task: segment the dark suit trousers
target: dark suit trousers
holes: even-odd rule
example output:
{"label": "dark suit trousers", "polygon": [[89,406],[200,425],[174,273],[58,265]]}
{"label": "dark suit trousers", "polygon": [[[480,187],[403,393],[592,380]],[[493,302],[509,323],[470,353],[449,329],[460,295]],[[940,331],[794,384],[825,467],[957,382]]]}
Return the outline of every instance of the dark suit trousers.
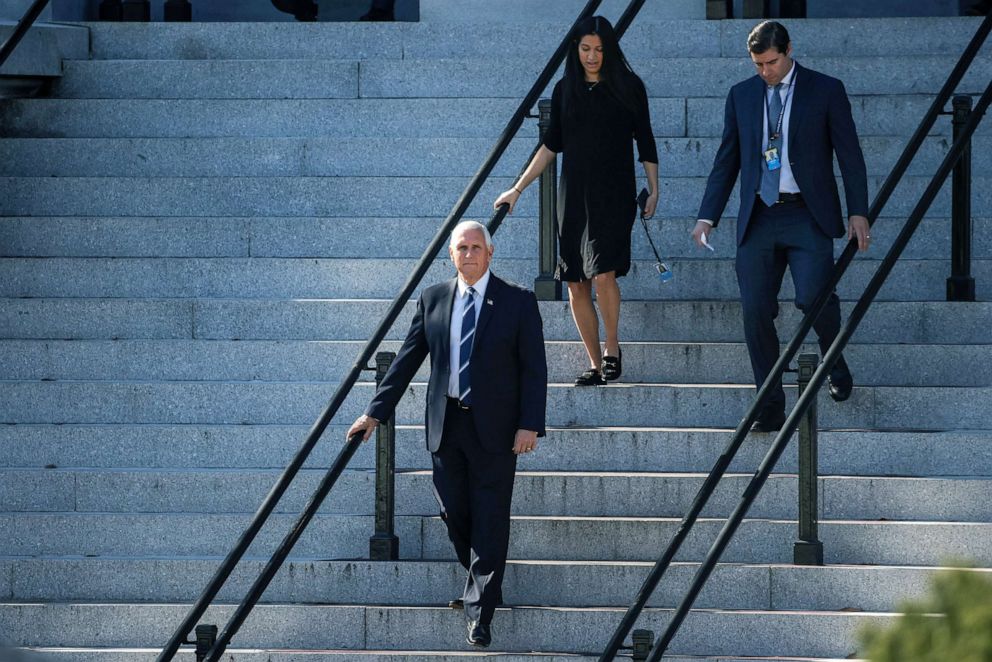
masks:
{"label": "dark suit trousers", "polygon": [[[774,321],[778,313],[778,296],[786,267],[790,268],[795,290],[795,305],[804,312],[811,307],[821,289],[829,280],[834,267],[833,242],[818,226],[803,202],[783,203],[768,207],[758,199],[743,241],[737,248],[736,269],[741,296],[745,335],[756,386],[761,387],[779,357],[780,346]],[[840,315],[839,298],[834,292],[814,326],[823,356],[840,331]],[[759,414],[764,419],[782,414],[785,406],[785,395],[780,381]],[[831,376],[834,380],[846,378],[850,373],[842,356],[835,366]]]}
{"label": "dark suit trousers", "polygon": [[472,412],[461,409],[449,402],[446,411],[441,445],[433,455],[433,478],[436,494],[448,532],[460,562],[469,571],[463,595],[466,618],[487,624],[491,622],[496,606],[502,601],[501,590],[509,541],[510,509],[517,456],[508,450],[506,454],[492,454],[483,449],[477,436]]}

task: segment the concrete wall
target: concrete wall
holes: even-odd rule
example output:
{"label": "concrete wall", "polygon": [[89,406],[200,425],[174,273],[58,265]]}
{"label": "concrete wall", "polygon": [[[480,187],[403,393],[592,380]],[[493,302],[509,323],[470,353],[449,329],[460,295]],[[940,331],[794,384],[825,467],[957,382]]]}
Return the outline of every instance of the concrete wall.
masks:
{"label": "concrete wall", "polygon": [[[31,0],[3,0],[0,4],[0,22],[17,21],[26,13],[31,4]],[[44,21],[51,20],[52,14],[52,9],[50,4],[42,13],[38,19]]]}
{"label": "concrete wall", "polygon": [[[234,3],[224,0],[190,0],[193,10],[193,20],[200,22],[274,22],[295,21],[294,17],[276,9],[270,0],[245,0]],[[47,11],[55,20],[70,21],[80,21],[97,20],[100,0],[52,0],[52,9]],[[369,9],[370,0],[317,0],[320,7],[320,20],[331,21],[355,20]],[[419,16],[419,0],[396,0],[397,20],[416,21]],[[162,21],[164,0],[151,0],[152,21]],[[22,4],[26,7],[30,0],[13,0],[15,5]],[[5,9],[0,9],[0,18],[4,17]],[[6,7],[8,0],[1,3]]]}
{"label": "concrete wall", "polygon": [[959,0],[880,0],[862,1],[840,0],[807,0],[807,18],[847,17],[900,17],[923,16],[956,16],[960,14]]}

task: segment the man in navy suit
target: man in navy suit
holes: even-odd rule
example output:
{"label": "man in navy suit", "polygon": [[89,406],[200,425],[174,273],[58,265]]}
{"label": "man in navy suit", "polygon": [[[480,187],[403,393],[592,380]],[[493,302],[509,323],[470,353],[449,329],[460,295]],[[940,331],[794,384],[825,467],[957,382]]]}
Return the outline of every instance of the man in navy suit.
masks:
{"label": "man in navy suit", "polygon": [[462,598],[451,601],[450,606],[465,609],[469,644],[485,647],[491,643],[491,622],[496,606],[502,601],[501,588],[509,541],[510,509],[517,454],[534,452],[538,437],[544,435],[547,375],[542,323],[534,293],[499,279],[488,270],[494,249],[486,227],[470,220],[459,224],[452,233],[448,250],[458,277],[422,291],[407,337],[364,415],[351,426],[348,436],[362,430],[366,440],[379,422],[390,416],[427,354],[432,360],[427,394],[426,421],[427,445],[432,454],[435,492],[452,543],[468,575]]}
{"label": "man in navy suit", "polygon": [[[845,236],[838,190],[833,172],[833,155],[837,157],[844,186],[848,218],[847,239],[856,238],[862,252],[870,245],[866,168],[843,82],[795,63],[787,30],[778,22],[766,21],[756,26],[748,37],[748,49],[758,74],[734,86],[726,99],[724,131],[692,235],[698,246],[707,246],[707,236],[716,228],[735,182],[740,174],[740,205],[738,214],[736,270],[740,290],[746,341],[756,384],[761,387],[779,356],[779,341],[774,323],[778,310],[777,299],[787,265],[792,273],[796,307],[807,311],[829,279],[834,266],[833,239]],[[785,393],[780,382],[764,405],[752,429],[763,432],[777,431],[784,422]],[[822,353],[826,351],[840,330],[840,306],[834,292],[814,326]],[[850,397],[854,380],[842,356],[829,376],[831,398],[840,402]]]}

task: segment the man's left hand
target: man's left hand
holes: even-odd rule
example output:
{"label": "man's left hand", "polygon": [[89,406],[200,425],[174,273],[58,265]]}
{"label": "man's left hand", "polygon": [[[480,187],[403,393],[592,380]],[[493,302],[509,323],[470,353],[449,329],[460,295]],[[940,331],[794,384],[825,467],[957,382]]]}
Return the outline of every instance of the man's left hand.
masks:
{"label": "man's left hand", "polygon": [[537,446],[537,432],[523,429],[518,429],[515,436],[515,440],[513,450],[515,454],[529,453],[535,450]]}
{"label": "man's left hand", "polygon": [[869,232],[870,230],[867,217],[858,215],[852,215],[849,220],[848,234],[847,236],[848,240],[856,237],[858,242],[858,249],[865,252],[869,247],[871,239]]}

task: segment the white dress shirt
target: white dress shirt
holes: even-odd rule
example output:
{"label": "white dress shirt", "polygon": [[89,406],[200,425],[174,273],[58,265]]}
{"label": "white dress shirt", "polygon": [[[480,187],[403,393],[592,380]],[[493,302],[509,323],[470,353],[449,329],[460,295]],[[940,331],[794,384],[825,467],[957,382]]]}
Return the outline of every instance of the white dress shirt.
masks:
{"label": "white dress shirt", "polygon": [[[457,281],[456,297],[453,304],[449,337],[449,372],[448,395],[453,398],[459,398],[459,375],[462,320],[468,301],[467,291],[469,286],[459,277]],[[471,302],[475,308],[476,324],[481,310],[481,305],[490,277],[490,272],[488,269],[481,278],[473,285],[474,295]]]}
{"label": "white dress shirt", "polygon": [[[780,97],[784,105],[784,115],[782,129],[782,144],[780,157],[781,163],[781,171],[779,183],[779,192],[792,193],[799,193],[799,188],[794,178],[789,158],[789,143],[788,139],[792,102],[795,92],[795,82],[796,66],[794,61],[791,70],[782,81],[782,86],[779,91]],[[767,101],[764,105],[762,143],[763,147],[767,150],[769,130],[768,110],[774,90],[774,86],[766,86],[766,97]],[[772,120],[777,123],[777,117]]]}

